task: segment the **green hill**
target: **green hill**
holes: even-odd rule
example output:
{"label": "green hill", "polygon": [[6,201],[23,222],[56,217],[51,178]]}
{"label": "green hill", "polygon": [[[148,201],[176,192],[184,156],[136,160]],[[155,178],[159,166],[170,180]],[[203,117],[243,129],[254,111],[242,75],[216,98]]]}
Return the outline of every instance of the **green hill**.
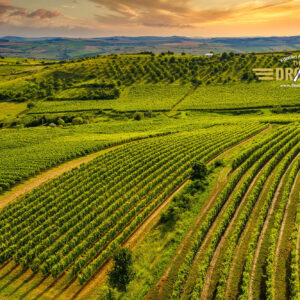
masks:
{"label": "green hill", "polygon": [[79,112],[110,110],[121,112],[150,111],[189,110],[210,110],[268,108],[275,106],[298,106],[300,102],[297,88],[281,88],[282,83],[291,83],[287,81],[276,81],[260,82],[252,70],[258,68],[294,67],[292,61],[281,62],[280,59],[284,57],[284,53],[255,54],[237,55],[231,52],[210,57],[187,55],[175,55],[171,53],[164,53],[157,55],[150,53],[130,55],[107,55],[56,62],[36,60],[4,58],[0,60],[0,100],[7,102],[30,102],[28,114],[35,115],[48,113]]}

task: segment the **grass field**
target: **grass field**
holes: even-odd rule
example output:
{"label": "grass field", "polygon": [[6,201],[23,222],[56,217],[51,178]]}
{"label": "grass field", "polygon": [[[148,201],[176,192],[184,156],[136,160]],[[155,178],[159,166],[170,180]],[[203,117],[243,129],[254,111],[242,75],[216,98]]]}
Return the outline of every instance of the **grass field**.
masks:
{"label": "grass field", "polygon": [[14,103],[0,102],[0,121],[1,121],[8,118],[12,119],[22,112],[26,110],[26,103],[22,103],[18,104]]}

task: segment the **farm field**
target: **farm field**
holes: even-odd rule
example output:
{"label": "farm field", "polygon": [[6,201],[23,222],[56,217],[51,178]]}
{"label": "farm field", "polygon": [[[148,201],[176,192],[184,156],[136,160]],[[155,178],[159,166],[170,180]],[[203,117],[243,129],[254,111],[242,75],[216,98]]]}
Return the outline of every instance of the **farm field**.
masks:
{"label": "farm field", "polygon": [[[126,90],[120,98],[116,100],[107,100],[103,101],[99,100],[90,100],[80,101],[76,100],[62,101],[45,101],[40,103],[30,111],[30,114],[53,113],[57,112],[72,111],[104,110],[111,109],[119,111],[149,111],[153,110],[168,111],[185,97],[191,89],[191,86],[187,85],[138,85]],[[63,99],[68,95],[66,90],[64,93],[59,96]],[[77,99],[80,99],[80,95],[77,95]]]}
{"label": "farm field", "polygon": [[203,87],[198,87],[193,94],[180,103],[178,109],[184,109],[188,110],[199,109],[233,109],[237,107],[242,108],[248,108],[271,107],[277,105],[285,105],[294,106],[299,105],[299,92],[297,88],[281,88],[282,82],[267,82],[238,84],[236,83],[225,85],[211,85]]}
{"label": "farm field", "polygon": [[[60,61],[0,58],[0,299],[97,299],[142,299],[147,300],[184,299],[238,299],[297,300],[300,295],[300,205],[300,107],[299,88],[280,85],[291,84],[291,80],[259,82],[251,68],[293,68],[291,61],[279,62],[285,53],[259,54],[216,54],[210,58],[202,56],[145,53],[125,55],[104,55]],[[122,254],[130,256],[125,288],[111,276]]]}
{"label": "farm field", "polygon": [[[272,68],[282,67],[289,68],[293,67],[291,61],[279,62],[284,54],[272,55],[259,55],[251,54],[236,56],[232,53],[223,55],[216,55],[211,58],[206,58],[202,56],[182,55],[110,55],[76,59],[59,62],[47,61],[21,61],[14,62],[4,59],[0,65],[0,73],[2,77],[0,85],[0,100],[20,102],[29,101],[38,106],[32,112],[54,111],[53,106],[63,105],[66,110],[67,103],[50,102],[54,100],[73,100],[75,104],[69,103],[71,110],[111,109],[123,111],[146,110],[168,110],[176,106],[177,109],[216,109],[258,107],[272,107],[278,105],[286,106],[299,105],[299,100],[297,96],[297,88],[278,87],[282,84],[288,84],[289,80],[264,82],[258,82],[252,69],[265,67]],[[85,104],[77,100],[91,100]],[[29,72],[17,71],[21,68]]]}
{"label": "farm field", "polygon": [[[150,299],[157,297],[163,299],[180,296],[197,298],[204,292],[209,300],[215,292],[220,294],[220,299],[229,296],[234,300],[240,293],[236,286],[243,282],[245,295],[261,291],[256,284],[251,286],[245,269],[241,268],[244,261],[252,266],[249,271],[254,281],[264,277],[270,286],[269,293],[275,293],[274,282],[275,268],[280,268],[280,272],[288,272],[289,265],[266,260],[274,256],[276,249],[270,245],[281,245],[281,251],[292,251],[293,243],[287,248],[278,240],[281,229],[286,235],[296,230],[295,223],[298,194],[297,190],[299,178],[300,129],[298,124],[267,126],[255,122],[250,125],[236,125],[218,126],[135,141],[99,156],[87,164],[66,173],[34,190],[19,200],[6,206],[1,213],[2,266],[0,271],[2,286],[0,293],[9,299],[22,298],[74,297],[85,298],[100,296],[96,285],[103,286],[104,275],[99,270],[118,243],[125,244],[135,235],[136,229],[170,194],[188,178],[191,166],[198,158],[207,162],[219,155],[226,165],[217,168],[211,176],[214,180],[209,187],[211,191],[197,194],[201,202],[194,201],[190,212],[182,212],[189,222],[178,219],[179,229],[164,233],[164,224],[157,226],[151,225],[148,237],[143,237],[138,244],[130,243],[136,254],[134,266],[139,270],[138,279],[149,283],[142,286],[132,282],[123,297],[131,299],[143,296]],[[250,272],[255,264],[254,260],[259,260],[258,267],[268,263],[270,272],[265,275]],[[252,251],[259,248],[250,245],[261,240],[269,244],[255,256]],[[157,254],[154,247],[159,245],[166,253],[166,257],[158,256],[155,262],[148,265]],[[262,232],[264,226],[274,232],[274,241]],[[285,214],[289,214],[290,222],[281,223]],[[146,263],[141,253],[149,248]],[[166,242],[156,238],[162,234],[166,234]],[[171,249],[167,239],[174,239],[174,244]],[[234,151],[222,152],[232,146]],[[36,222],[28,222],[31,217],[36,218]],[[159,281],[166,271],[165,281]],[[133,158],[128,162],[125,155],[129,155]],[[180,270],[191,270],[186,275]],[[213,266],[212,271],[208,271],[207,266]],[[63,198],[69,204],[64,206]],[[183,267],[189,262],[190,268]],[[284,290],[291,288],[288,283]],[[281,193],[284,201],[279,201]],[[152,167],[144,168],[145,163]],[[118,219],[114,226],[109,225]],[[245,141],[239,146],[238,141]],[[273,209],[276,204],[280,209]],[[180,248],[184,250],[177,254]]]}

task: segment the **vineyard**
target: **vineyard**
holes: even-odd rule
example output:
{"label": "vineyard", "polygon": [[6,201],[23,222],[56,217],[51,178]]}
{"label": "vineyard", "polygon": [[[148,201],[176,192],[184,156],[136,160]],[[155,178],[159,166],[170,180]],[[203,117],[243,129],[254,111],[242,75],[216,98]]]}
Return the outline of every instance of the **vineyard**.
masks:
{"label": "vineyard", "polygon": [[133,133],[129,131],[126,135],[98,133],[99,129],[92,126],[85,126],[76,131],[72,130],[54,130],[45,128],[30,128],[27,130],[17,130],[13,132],[7,131],[1,133],[0,142],[0,194],[4,191],[21,182],[45,170],[58,165],[69,160],[95,152],[105,148],[139,138],[146,137],[149,133]]}
{"label": "vineyard", "polygon": [[26,195],[23,199],[4,208],[1,214],[1,252],[0,259],[2,263],[12,258],[24,267],[30,266],[33,271],[41,270],[43,274],[51,273],[54,278],[66,271],[77,277],[81,283],[89,279],[98,268],[102,265],[112,252],[117,244],[124,242],[143,220],[179,185],[187,179],[192,162],[200,160],[205,162],[217,155],[225,149],[263,129],[261,125],[254,124],[245,128],[238,126],[229,126],[228,131],[222,128],[216,129],[211,133],[206,130],[172,136],[154,138],[143,141],[131,143],[96,159],[87,165],[69,172],[40,188]]}
{"label": "vineyard", "polygon": [[[114,54],[77,58],[61,61],[0,58],[0,299],[48,299],[142,299],[146,300],[187,299],[224,300],[237,299],[298,300],[300,296],[300,133],[299,89],[280,87],[290,81],[259,81],[251,68],[294,68],[292,61],[280,62],[285,53],[222,53],[210,57],[169,53]],[[120,289],[112,279],[113,272],[119,272],[118,259],[129,264],[123,279],[129,281]]]}
{"label": "vineyard", "polygon": [[[288,295],[293,299],[298,299],[299,293],[299,275],[297,266],[298,258],[296,242],[299,226],[287,228],[288,223],[284,222],[288,216],[295,221],[298,216],[297,210],[299,195],[299,188],[300,150],[300,129],[298,125],[288,125],[280,128],[274,133],[240,154],[233,160],[229,178],[225,186],[215,198],[198,227],[189,246],[177,261],[177,271],[169,275],[168,279],[172,285],[165,288],[164,297],[175,299],[246,299],[250,298],[257,299],[264,297],[268,299],[288,299]],[[279,251],[289,252],[291,256],[285,263],[279,264]],[[292,242],[282,243],[283,239],[289,239],[293,236]],[[280,279],[280,289],[277,288],[279,283]]]}

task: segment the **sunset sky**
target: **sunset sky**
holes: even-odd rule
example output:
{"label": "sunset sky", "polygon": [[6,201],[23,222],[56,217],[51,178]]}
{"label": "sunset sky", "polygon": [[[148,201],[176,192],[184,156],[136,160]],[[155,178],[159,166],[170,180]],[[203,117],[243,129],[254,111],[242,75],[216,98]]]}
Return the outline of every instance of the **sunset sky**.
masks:
{"label": "sunset sky", "polygon": [[157,35],[161,36],[180,35],[196,37],[245,36],[287,36],[300,34],[300,0],[251,0],[138,0],[20,0],[0,1],[0,36],[10,35],[31,36],[101,37],[105,36],[124,35],[130,36]]}

